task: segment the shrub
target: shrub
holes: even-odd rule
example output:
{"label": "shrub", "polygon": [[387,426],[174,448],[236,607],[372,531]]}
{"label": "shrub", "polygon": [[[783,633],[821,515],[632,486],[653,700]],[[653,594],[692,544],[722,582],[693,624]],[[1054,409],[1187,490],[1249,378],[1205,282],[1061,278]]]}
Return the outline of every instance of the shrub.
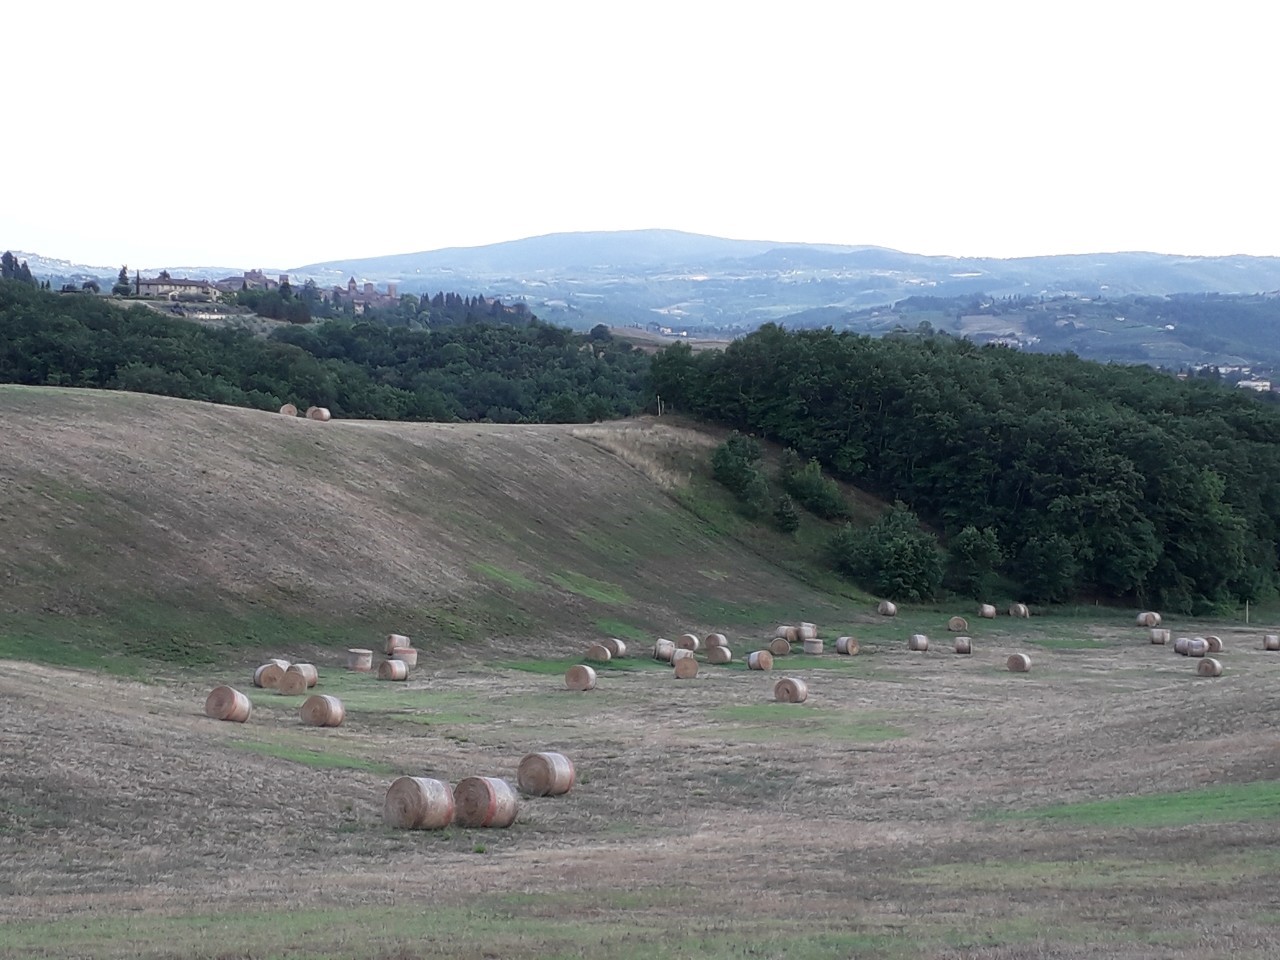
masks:
{"label": "shrub", "polygon": [[940,588],[942,569],[936,539],[921,528],[915,514],[899,501],[866,530],[856,531],[848,523],[830,539],[829,549],[833,563],[839,572],[863,584],[878,594],[900,600],[920,600],[932,598]]}

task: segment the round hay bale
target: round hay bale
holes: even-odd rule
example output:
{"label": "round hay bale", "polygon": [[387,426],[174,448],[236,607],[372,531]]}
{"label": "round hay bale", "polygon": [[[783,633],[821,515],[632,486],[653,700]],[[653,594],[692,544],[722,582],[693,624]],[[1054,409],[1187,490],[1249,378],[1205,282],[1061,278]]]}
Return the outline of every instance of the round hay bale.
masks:
{"label": "round hay bale", "polygon": [[221,685],[213,688],[206,698],[204,710],[206,716],[216,720],[242,723],[247,721],[251,715],[252,705],[249,697],[229,686]]}
{"label": "round hay bale", "polygon": [[790,636],[790,631],[796,630],[795,626],[781,625],[776,628],[774,636],[780,638],[786,639]]}
{"label": "round hay bale", "polygon": [[988,604],[980,604],[978,612],[981,618],[990,619],[994,619],[997,614],[996,608],[992,605]]}
{"label": "round hay bale", "polygon": [[728,646],[727,637],[721,633],[710,633],[704,638],[703,645],[709,652],[711,648],[718,646]]}
{"label": "round hay bale", "polygon": [[306,412],[306,417],[311,420],[326,422],[331,419],[331,414],[328,408],[312,406],[308,408]]}
{"label": "round hay bale", "polygon": [[297,673],[302,675],[305,679],[307,688],[314,687],[318,681],[318,670],[313,664],[307,663],[294,663],[287,668],[286,673]]}
{"label": "round hay bale", "polygon": [[728,646],[722,645],[717,645],[708,648],[706,655],[708,663],[720,665],[732,662],[732,651]]}
{"label": "round hay bale", "polygon": [[280,407],[279,412],[282,415],[290,417],[296,417],[298,414],[298,408],[293,403],[286,403]]}
{"label": "round hay bale", "polygon": [[968,630],[968,624],[966,618],[959,616],[953,616],[948,620],[947,629],[952,632],[962,632]]}
{"label": "round hay bale", "polygon": [[694,651],[688,649],[678,648],[672,654],[671,662],[673,666],[677,663],[683,660],[696,658]]}
{"label": "round hay bale", "polygon": [[460,781],[454,789],[455,810],[454,823],[465,828],[504,828],[510,826],[517,818],[519,802],[516,790],[503,779],[489,777],[469,777]]}
{"label": "round hay bale", "polygon": [[791,650],[791,642],[782,638],[776,638],[769,643],[769,652],[774,656],[785,656],[790,654]]}
{"label": "round hay bale", "polygon": [[926,635],[916,634],[910,637],[908,641],[907,647],[909,651],[927,652],[929,642]]}
{"label": "round hay bale", "polygon": [[1142,612],[1137,615],[1137,625],[1141,627],[1147,627],[1149,628],[1161,626],[1161,615],[1153,611],[1146,612]]}
{"label": "round hay bale", "polygon": [[288,661],[273,659],[256,668],[253,678],[254,685],[258,687],[273,689],[277,687],[281,678],[290,665]]}
{"label": "round hay bale", "polygon": [[891,617],[896,617],[897,609],[895,604],[886,600],[882,600],[877,606],[877,613],[882,616]]}
{"label": "round hay bale", "polygon": [[687,633],[680,636],[676,642],[677,648],[693,651],[699,650],[701,645],[699,638],[695,635]]}
{"label": "round hay bale", "polygon": [[277,693],[283,696],[298,696],[306,693],[308,689],[307,679],[303,673],[290,670],[284,673],[277,684]]}
{"label": "round hay bale", "polygon": [[1201,658],[1206,656],[1209,651],[1209,645],[1206,639],[1201,637],[1196,637],[1191,640],[1187,646],[1187,656],[1195,658]]}
{"label": "round hay bale", "polygon": [[816,639],[818,635],[817,625],[809,622],[802,622],[799,626],[800,640]]}
{"label": "round hay bale", "polygon": [[857,640],[850,636],[843,636],[836,639],[836,650],[837,654],[849,656],[854,656],[858,654],[859,650],[859,645]]}
{"label": "round hay bale", "polygon": [[1187,655],[1187,649],[1192,639],[1188,637],[1178,637],[1173,644],[1175,653],[1183,656]]}
{"label": "round hay bale", "polygon": [[572,787],[575,781],[575,769],[571,760],[563,754],[556,752],[540,752],[526,755],[520,762],[517,772],[517,783],[520,791],[529,796],[558,796],[566,794]]}
{"label": "round hay bale", "polygon": [[783,639],[792,644],[801,642],[801,629],[797,626],[789,626]]}
{"label": "round hay bale", "polygon": [[1165,644],[1170,640],[1171,634],[1170,630],[1166,628],[1151,628],[1149,632],[1150,642],[1153,644],[1157,644],[1161,645]]}
{"label": "round hay bale", "polygon": [[615,638],[607,638],[599,642],[609,651],[612,658],[619,658],[626,656],[626,645],[622,640]]}
{"label": "round hay bale", "polygon": [[696,677],[698,672],[698,661],[692,656],[680,659],[673,661],[674,674],[677,679],[691,679]]}
{"label": "round hay bale", "polygon": [[389,655],[397,649],[412,648],[412,642],[410,638],[403,635],[393,633],[387,635],[384,642],[384,654]]}
{"label": "round hay bale", "polygon": [[812,638],[803,640],[803,651],[805,654],[816,655],[822,654],[824,649],[824,642],[820,639]]}
{"label": "round hay bale", "polygon": [[337,697],[330,695],[312,695],[300,706],[300,715],[303,723],[310,726],[335,727],[341,725],[345,717],[345,710],[343,704]]}
{"label": "round hay bale", "polygon": [[753,652],[748,655],[747,660],[748,668],[752,670],[760,670],[765,671],[772,670],[773,664],[773,657],[769,650],[759,650]]}
{"label": "round hay bale", "polygon": [[598,643],[592,643],[588,647],[585,653],[585,659],[597,662],[605,663],[610,661],[612,657],[612,653],[604,644]]}
{"label": "round hay bale", "polygon": [[1280,651],[1280,635],[1274,634],[1264,635],[1263,642],[1263,649],[1266,651]]}
{"label": "round hay bale", "polygon": [[1224,648],[1222,639],[1218,636],[1210,635],[1205,638],[1208,644],[1208,653],[1219,653],[1223,652]]}
{"label": "round hay bale", "polygon": [[962,655],[968,655],[972,653],[972,642],[970,637],[965,636],[955,637],[954,646],[954,653]]}
{"label": "round hay bale", "polygon": [[808,694],[806,682],[802,679],[790,677],[784,677],[775,683],[774,692],[775,700],[784,703],[801,703],[806,701]]}
{"label": "round hay bale", "polygon": [[596,685],[597,676],[594,669],[585,665],[575,665],[568,670],[565,675],[566,688],[573,691],[588,691],[594,689]]}
{"label": "round hay bale", "polygon": [[1030,618],[1029,608],[1025,604],[1019,603],[1014,603],[1009,608],[1008,614],[1012,618]]}
{"label": "round hay bale", "polygon": [[409,672],[408,666],[403,660],[384,660],[378,667],[378,679],[384,681],[403,681],[407,679]]}
{"label": "round hay bale", "polygon": [[1217,677],[1222,675],[1223,668],[1221,662],[1214,658],[1207,657],[1199,661],[1197,668],[1197,672],[1199,676],[1210,677]]}
{"label": "round hay bale", "polygon": [[395,648],[391,653],[389,659],[404,662],[407,668],[411,671],[417,666],[419,652],[416,648],[410,647]]}
{"label": "round hay bale", "polygon": [[1031,667],[1031,661],[1028,655],[1024,654],[1013,654],[1007,660],[1007,669],[1011,672],[1027,673]]}
{"label": "round hay bale", "polygon": [[659,638],[655,643],[653,650],[653,659],[661,661],[670,662],[676,648],[675,644],[671,641],[665,639]]}
{"label": "round hay bale", "polygon": [[448,826],[454,820],[455,802],[453,791],[449,784],[436,779],[404,776],[396,779],[389,787],[384,799],[383,821],[389,826],[400,829],[440,829]]}
{"label": "round hay bale", "polygon": [[347,670],[358,672],[369,672],[372,670],[373,650],[361,648],[349,648],[347,652]]}

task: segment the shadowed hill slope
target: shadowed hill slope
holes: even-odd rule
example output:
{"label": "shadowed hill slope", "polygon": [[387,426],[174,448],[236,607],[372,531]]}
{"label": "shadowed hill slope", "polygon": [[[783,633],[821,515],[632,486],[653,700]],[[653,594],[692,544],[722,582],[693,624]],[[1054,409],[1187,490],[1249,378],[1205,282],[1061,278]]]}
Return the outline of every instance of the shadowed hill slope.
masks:
{"label": "shadowed hill slope", "polygon": [[583,639],[607,632],[639,641],[663,633],[731,627],[760,629],[780,618],[816,618],[849,602],[818,591],[699,519],[671,495],[716,441],[705,433],[655,422],[562,426],[314,422],[237,408],[126,393],[4,386],[0,388],[0,480],[5,547],[0,552],[0,654],[96,664],[108,653],[191,661],[260,651],[283,639],[336,649],[396,629],[455,655],[524,648],[531,652],[579,649]]}

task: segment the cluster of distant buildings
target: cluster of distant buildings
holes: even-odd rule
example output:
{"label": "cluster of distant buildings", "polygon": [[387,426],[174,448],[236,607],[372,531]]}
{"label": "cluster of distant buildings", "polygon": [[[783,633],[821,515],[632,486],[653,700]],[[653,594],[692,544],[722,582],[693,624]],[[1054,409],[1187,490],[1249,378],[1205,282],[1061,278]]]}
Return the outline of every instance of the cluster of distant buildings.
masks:
{"label": "cluster of distant buildings", "polygon": [[[290,283],[288,274],[280,274],[276,277],[267,276],[261,269],[247,270],[242,275],[227,277],[216,281],[171,277],[166,270],[153,278],[134,277],[134,295],[160,299],[201,301],[216,301],[224,294],[234,294],[242,290],[277,290]],[[365,282],[361,287],[352,276],[345,287],[317,288],[320,300],[334,303],[349,302],[353,304],[355,313],[362,314],[370,307],[392,306],[398,302],[398,285],[393,282],[387,284],[385,292],[379,292],[373,283]]]}

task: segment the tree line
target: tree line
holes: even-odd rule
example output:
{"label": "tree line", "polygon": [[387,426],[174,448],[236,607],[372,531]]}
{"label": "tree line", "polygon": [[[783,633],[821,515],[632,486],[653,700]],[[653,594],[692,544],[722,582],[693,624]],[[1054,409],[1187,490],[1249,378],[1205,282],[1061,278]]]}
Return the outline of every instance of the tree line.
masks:
{"label": "tree line", "polygon": [[90,295],[50,295],[23,283],[0,282],[0,382],[120,389],[275,410],[285,402],[328,407],[336,417],[408,420],[531,422],[579,422],[628,416],[644,408],[648,395],[648,357],[603,332],[584,335],[542,323],[531,316],[517,322],[466,322],[429,330],[336,320],[310,326],[288,326],[265,339],[241,330],[208,327],[161,315],[143,306],[124,308]]}
{"label": "tree line", "polygon": [[[1052,602],[1085,596],[1131,599],[1183,611],[1208,611],[1240,600],[1273,597],[1278,583],[1277,540],[1280,535],[1280,410],[1254,396],[1204,381],[1185,381],[1142,367],[1103,366],[1068,355],[1034,355],[943,336],[896,335],[878,339],[825,329],[790,332],[769,324],[720,353],[695,353],[678,343],[653,359],[653,387],[667,405],[780,443],[833,474],[903,506],[884,535],[899,537],[906,528],[901,511],[914,512],[950,546],[957,540],[995,572],[1018,583],[1027,599]],[[863,579],[878,561],[849,534],[831,547],[843,569]],[[955,557],[953,579],[982,582],[983,572]]]}

